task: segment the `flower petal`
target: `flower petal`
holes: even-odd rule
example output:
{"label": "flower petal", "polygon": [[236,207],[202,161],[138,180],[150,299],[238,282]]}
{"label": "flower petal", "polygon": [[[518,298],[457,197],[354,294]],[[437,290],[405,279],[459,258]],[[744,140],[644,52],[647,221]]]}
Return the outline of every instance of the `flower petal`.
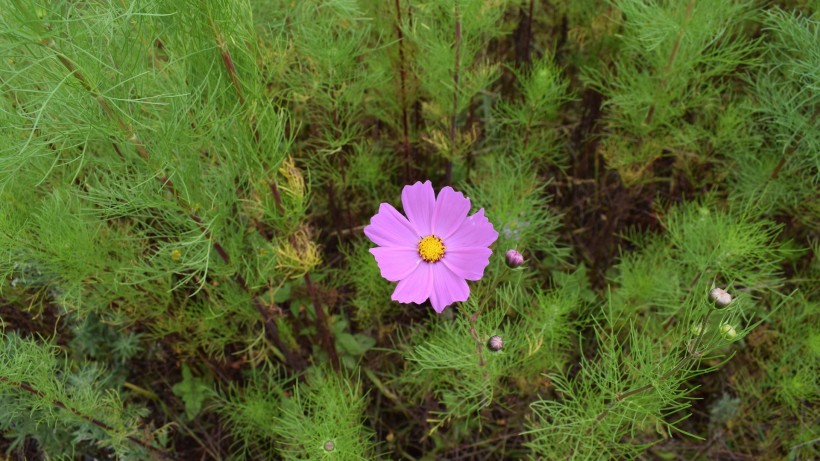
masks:
{"label": "flower petal", "polygon": [[455,274],[443,264],[431,264],[433,271],[433,288],[430,297],[432,306],[437,313],[441,313],[449,305],[455,302],[464,301],[468,299],[470,293],[469,288],[465,280]]}
{"label": "flower petal", "polygon": [[364,232],[367,237],[377,245],[388,247],[414,247],[419,242],[419,234],[407,219],[402,215],[391,205],[386,203],[382,203],[377,214],[371,218],[371,224],[365,227]]}
{"label": "flower petal", "polygon": [[450,271],[462,278],[474,281],[481,279],[485,269],[489,263],[489,258],[492,252],[489,248],[483,247],[464,247],[452,249],[448,248],[441,262],[445,264]]}
{"label": "flower petal", "polygon": [[431,230],[433,234],[445,239],[454,233],[461,225],[467,217],[471,204],[469,199],[465,198],[461,192],[457,192],[448,186],[440,191],[436,200],[435,207],[432,217]]}
{"label": "flower petal", "polygon": [[380,269],[382,277],[390,281],[398,281],[407,277],[415,270],[417,265],[422,261],[417,249],[410,247],[406,248],[392,247],[377,247],[369,250],[374,256]]}
{"label": "flower petal", "polygon": [[416,269],[398,283],[391,297],[392,300],[404,303],[412,303],[421,304],[429,298],[433,288],[433,276],[431,270],[433,265],[426,263],[417,265]]}
{"label": "flower petal", "polygon": [[458,229],[449,237],[445,243],[448,251],[458,248],[481,247],[487,247],[497,239],[498,235],[493,226],[484,215],[484,210],[482,209],[471,216],[467,217]]}
{"label": "flower petal", "polygon": [[432,217],[435,205],[435,196],[431,181],[427,181],[423,183],[417,182],[412,185],[404,186],[402,193],[402,199],[403,209],[413,227],[418,231],[418,235],[422,237],[432,234],[431,225]]}

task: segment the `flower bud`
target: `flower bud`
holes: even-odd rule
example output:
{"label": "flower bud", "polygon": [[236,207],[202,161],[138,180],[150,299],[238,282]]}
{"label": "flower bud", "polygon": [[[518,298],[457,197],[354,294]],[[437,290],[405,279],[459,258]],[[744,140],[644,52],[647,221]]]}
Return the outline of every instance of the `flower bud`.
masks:
{"label": "flower bud", "polygon": [[702,334],[703,330],[703,325],[701,324],[693,324],[690,328],[690,330],[691,334],[695,336],[699,336]]}
{"label": "flower bud", "polygon": [[505,258],[506,258],[506,264],[511,268],[515,268],[520,266],[524,264],[524,259],[522,255],[517,251],[513,249],[507,251]]}
{"label": "flower bud", "polygon": [[710,291],[710,297],[713,301],[718,307],[725,307],[729,305],[732,300],[732,296],[728,292],[721,288],[715,288]]}
{"label": "flower bud", "polygon": [[501,336],[495,335],[490,338],[488,342],[488,348],[493,351],[498,351],[502,349],[503,347],[503,340]]}
{"label": "flower bud", "polygon": [[737,335],[735,328],[731,325],[727,323],[721,324],[720,330],[721,334],[726,341],[731,341],[735,339]]}
{"label": "flower bud", "polygon": [[329,440],[324,443],[324,450],[328,452],[332,452],[335,448],[335,445],[333,441],[331,440]]}

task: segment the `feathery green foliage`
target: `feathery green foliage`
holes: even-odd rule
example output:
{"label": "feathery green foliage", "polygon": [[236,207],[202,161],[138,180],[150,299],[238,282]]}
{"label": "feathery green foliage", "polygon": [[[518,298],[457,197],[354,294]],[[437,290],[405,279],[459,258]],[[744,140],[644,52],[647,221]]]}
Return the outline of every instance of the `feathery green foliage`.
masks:
{"label": "feathery green foliage", "polygon": [[748,136],[757,143],[746,149],[737,149],[730,154],[736,160],[733,181],[736,185],[735,196],[759,200],[756,206],[766,213],[789,212],[809,226],[818,227],[816,191],[820,183],[820,137],[818,133],[818,108],[820,101],[820,29],[815,18],[775,10],[766,15],[763,32],[771,39],[766,42],[766,63],[760,66],[751,78],[754,89],[752,102],[748,104],[754,122],[743,131],[760,133],[756,136]]}
{"label": "feathery green foliage", "polygon": [[735,91],[729,76],[740,68],[754,64],[755,42],[743,36],[743,28],[754,12],[751,2],[697,1],[650,2],[639,0],[612,3],[617,7],[612,19],[621,23],[620,40],[617,56],[604,68],[590,68],[585,75],[591,85],[607,97],[605,105],[607,133],[603,140],[602,153],[608,164],[618,172],[626,183],[637,183],[653,179],[653,164],[659,159],[673,154],[676,169],[686,173],[698,164],[715,162],[718,154],[711,141],[715,136],[714,120],[724,104],[723,98]]}
{"label": "feathery green foliage", "polygon": [[147,415],[147,410],[133,405],[124,406],[117,388],[107,383],[110,379],[109,372],[90,362],[75,370],[65,358],[61,359],[54,345],[20,337],[15,333],[3,333],[0,352],[0,429],[12,442],[9,448],[24,444],[28,437],[33,437],[44,452],[56,458],[70,458],[79,450],[111,449],[122,459],[139,459],[148,455],[151,443],[142,439],[140,420]]}
{"label": "feathery green foliage", "polygon": [[[820,45],[816,2],[689,1],[327,0],[66,1],[0,0],[0,449],[13,458],[232,459],[813,459],[818,457],[818,222]],[[392,302],[395,283],[384,279],[362,231],[382,203],[400,205],[403,186],[425,179],[463,192],[500,233],[482,279],[469,282],[470,297],[435,316],[429,306]],[[724,289],[733,301],[718,307],[709,292]],[[522,266],[504,264],[510,248],[523,254]]]}
{"label": "feathery green foliage", "polygon": [[[648,447],[660,440],[670,438],[676,431],[687,434],[679,425],[687,416],[693,389],[686,384],[699,375],[717,369],[714,360],[728,352],[729,343],[740,340],[780,306],[768,307],[759,297],[771,294],[778,284],[777,267],[768,263],[784,258],[783,251],[773,244],[773,225],[709,208],[709,204],[696,202],[670,211],[663,234],[641,244],[646,250],[628,256],[619,266],[620,272],[606,306],[594,325],[595,359],[582,358],[577,370],[571,369],[551,376],[559,396],[559,400],[537,400],[532,405],[535,415],[530,432],[532,440],[529,444],[539,455],[581,459],[616,458],[636,458]],[[716,284],[746,291],[724,308],[710,305],[708,293]]]}

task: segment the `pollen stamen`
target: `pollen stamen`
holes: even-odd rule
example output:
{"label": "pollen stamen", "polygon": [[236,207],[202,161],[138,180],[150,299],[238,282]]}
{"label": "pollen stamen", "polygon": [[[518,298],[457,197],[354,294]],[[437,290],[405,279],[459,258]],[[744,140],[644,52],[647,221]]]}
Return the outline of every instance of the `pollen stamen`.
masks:
{"label": "pollen stamen", "polygon": [[445,246],[440,238],[434,235],[430,235],[421,239],[417,247],[420,257],[425,261],[431,263],[439,261],[445,253]]}

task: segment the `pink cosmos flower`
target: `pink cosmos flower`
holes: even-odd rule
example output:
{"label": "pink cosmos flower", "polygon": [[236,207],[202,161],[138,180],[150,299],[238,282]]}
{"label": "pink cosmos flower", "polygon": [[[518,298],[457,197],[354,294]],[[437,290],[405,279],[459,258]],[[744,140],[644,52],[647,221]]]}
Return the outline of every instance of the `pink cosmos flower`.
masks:
{"label": "pink cosmos flower", "polygon": [[435,311],[440,313],[449,305],[455,302],[468,300],[469,290],[466,280],[478,280],[482,277],[492,251],[487,247],[497,239],[498,234],[485,216],[483,209],[468,217],[471,206],[470,200],[450,187],[444,187],[436,198],[430,181],[405,186],[402,192],[403,209],[407,217],[401,214],[390,204],[382,203],[378,212],[364,229],[366,236],[378,246],[369,250],[375,257],[383,277],[390,281],[398,282],[391,299],[403,303],[422,303],[429,298]]}

